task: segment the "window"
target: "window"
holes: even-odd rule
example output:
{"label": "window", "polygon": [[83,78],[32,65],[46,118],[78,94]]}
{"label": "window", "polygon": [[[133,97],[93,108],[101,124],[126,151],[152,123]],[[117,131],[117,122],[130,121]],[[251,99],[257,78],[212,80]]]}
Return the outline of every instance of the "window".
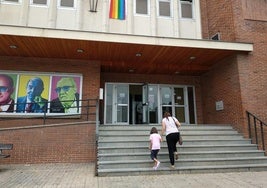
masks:
{"label": "window", "polygon": [[143,14],[148,15],[149,13],[149,2],[151,1],[147,0],[135,0],[135,13],[138,14]]}
{"label": "window", "polygon": [[170,17],[171,15],[171,8],[170,10],[171,6],[171,0],[158,0],[158,16],[163,16]]}
{"label": "window", "polygon": [[70,8],[75,8],[76,2],[76,0],[58,0],[59,6],[59,7]]}
{"label": "window", "polygon": [[193,9],[192,11],[193,5],[192,7],[193,2],[192,1],[194,0],[180,0],[181,6],[181,18],[193,18]]}
{"label": "window", "polygon": [[2,0],[2,2],[7,3],[20,3],[22,1],[20,0]]}
{"label": "window", "polygon": [[31,5],[48,5],[48,0],[31,0]]}

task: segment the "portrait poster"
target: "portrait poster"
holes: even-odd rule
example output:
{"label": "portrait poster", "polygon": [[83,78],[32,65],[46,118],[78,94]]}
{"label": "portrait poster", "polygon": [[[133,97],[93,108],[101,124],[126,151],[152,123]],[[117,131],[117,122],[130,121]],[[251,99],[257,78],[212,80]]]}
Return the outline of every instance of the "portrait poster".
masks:
{"label": "portrait poster", "polygon": [[54,76],[52,77],[51,88],[51,95],[50,100],[51,98],[50,107],[50,113],[79,113],[81,104],[80,99],[80,88],[81,82],[80,77],[74,76]]}
{"label": "portrait poster", "polygon": [[27,95],[27,83],[28,83],[30,79],[36,78],[40,78],[43,82],[44,86],[44,90],[42,91],[41,96],[46,99],[49,99],[49,91],[50,77],[46,75],[32,75],[24,74],[26,75],[21,75],[19,76],[18,93],[18,97],[24,96]]}
{"label": "portrait poster", "polygon": [[51,87],[51,94],[50,99],[52,100],[58,97],[58,93],[56,92],[57,84],[62,78],[71,78],[75,81],[77,89],[77,93],[81,94],[80,93],[80,91],[81,87],[80,89],[81,85],[80,87],[81,82],[81,78],[77,76],[52,76]]}
{"label": "portrait poster", "polygon": [[14,99],[16,98],[16,93],[17,79],[17,75],[15,74],[8,74],[8,76],[10,76],[12,78],[13,82],[13,86],[14,90],[12,94],[11,93],[11,98]]}
{"label": "portrait poster", "polygon": [[[52,73],[23,72],[6,71],[0,71],[0,92],[2,92],[2,99],[0,96],[0,116],[4,117],[4,115],[8,117],[14,115],[29,115],[33,116],[36,112],[39,117],[40,113],[45,113],[49,116],[50,114],[54,116],[53,113],[70,113],[79,114],[80,112],[81,101],[82,91],[82,75],[78,74]],[[52,104],[53,110],[50,109]],[[8,104],[5,104],[6,100]]]}

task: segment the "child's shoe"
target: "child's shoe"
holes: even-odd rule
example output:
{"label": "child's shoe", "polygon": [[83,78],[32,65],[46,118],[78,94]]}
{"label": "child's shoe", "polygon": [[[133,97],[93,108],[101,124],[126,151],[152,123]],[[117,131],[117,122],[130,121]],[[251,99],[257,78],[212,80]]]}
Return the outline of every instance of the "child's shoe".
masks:
{"label": "child's shoe", "polygon": [[155,170],[159,168],[160,164],[160,161],[157,161],[156,167]]}

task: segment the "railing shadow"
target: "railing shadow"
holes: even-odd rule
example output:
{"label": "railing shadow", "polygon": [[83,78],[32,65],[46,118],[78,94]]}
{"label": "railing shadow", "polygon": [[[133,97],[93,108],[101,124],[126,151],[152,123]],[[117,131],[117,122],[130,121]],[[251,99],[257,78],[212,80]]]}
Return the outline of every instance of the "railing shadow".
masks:
{"label": "railing shadow", "polygon": [[[249,138],[251,138],[251,142],[257,144],[258,149],[261,149],[265,151],[265,137],[266,137],[265,133],[267,130],[267,124],[265,123],[253,114],[247,111],[246,111],[248,122],[248,128]],[[266,156],[266,153],[265,154]]]}

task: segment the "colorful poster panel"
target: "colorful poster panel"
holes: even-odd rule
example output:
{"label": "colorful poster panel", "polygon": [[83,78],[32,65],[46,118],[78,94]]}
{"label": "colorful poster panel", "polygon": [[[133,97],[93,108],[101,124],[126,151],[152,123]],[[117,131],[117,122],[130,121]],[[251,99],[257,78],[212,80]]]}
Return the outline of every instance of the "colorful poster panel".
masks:
{"label": "colorful poster panel", "polygon": [[16,94],[17,76],[16,74],[6,74],[0,73],[0,112],[3,113],[13,113],[14,111],[15,102]]}
{"label": "colorful poster panel", "polygon": [[81,78],[76,76],[52,76],[51,89],[51,95],[50,99],[51,99],[49,112],[52,113],[79,113],[80,109],[79,110],[80,102],[80,92]]}
{"label": "colorful poster panel", "polygon": [[50,76],[44,75],[32,75],[26,74],[24,75],[20,75],[19,79],[18,90],[18,94],[16,104],[16,112],[19,113],[42,113],[47,112],[48,106],[49,87],[50,83]]}

